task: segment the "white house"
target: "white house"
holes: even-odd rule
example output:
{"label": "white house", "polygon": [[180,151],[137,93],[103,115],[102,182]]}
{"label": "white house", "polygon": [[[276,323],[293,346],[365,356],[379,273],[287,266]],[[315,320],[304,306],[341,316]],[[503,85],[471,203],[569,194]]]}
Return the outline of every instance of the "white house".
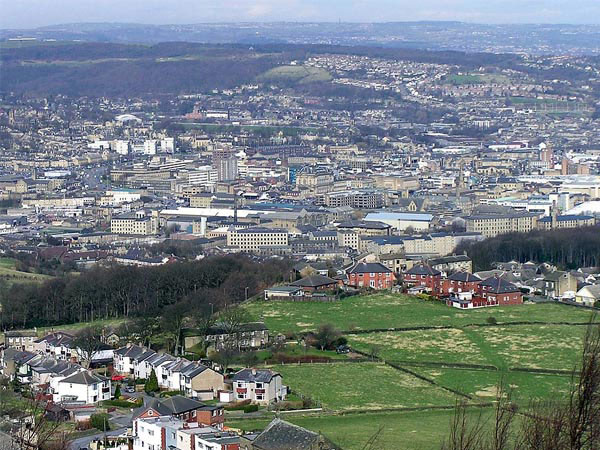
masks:
{"label": "white house", "polygon": [[243,369],[234,375],[233,380],[233,388],[235,401],[251,400],[253,402],[261,404],[267,404],[279,402],[284,400],[287,394],[287,387],[282,385],[282,378],[280,374],[268,369]]}
{"label": "white house", "polygon": [[589,285],[583,287],[576,292],[575,297],[575,302],[588,306],[594,306],[595,302],[600,300],[600,285]]}
{"label": "white house", "polygon": [[74,402],[88,404],[95,404],[102,401],[110,400],[111,396],[111,384],[110,379],[100,376],[88,371],[82,371],[61,380],[57,384],[57,389],[53,396],[54,402]]}

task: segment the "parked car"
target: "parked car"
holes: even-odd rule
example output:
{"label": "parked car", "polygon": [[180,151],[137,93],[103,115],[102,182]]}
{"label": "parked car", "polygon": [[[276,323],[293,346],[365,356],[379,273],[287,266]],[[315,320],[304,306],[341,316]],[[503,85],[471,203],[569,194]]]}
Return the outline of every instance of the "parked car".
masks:
{"label": "parked car", "polygon": [[126,386],[125,388],[125,392],[128,393],[135,393],[135,387],[133,386]]}
{"label": "parked car", "polygon": [[345,345],[341,345],[336,348],[336,353],[341,354],[346,354],[350,352],[351,350],[349,346]]}

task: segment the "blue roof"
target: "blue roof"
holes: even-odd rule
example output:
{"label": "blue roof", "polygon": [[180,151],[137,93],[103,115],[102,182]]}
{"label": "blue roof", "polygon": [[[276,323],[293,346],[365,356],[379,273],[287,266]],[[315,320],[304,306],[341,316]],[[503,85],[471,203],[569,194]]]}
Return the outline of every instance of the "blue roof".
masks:
{"label": "blue roof", "polygon": [[409,213],[380,212],[382,213],[370,213],[366,216],[364,220],[368,221],[373,220],[401,220],[420,221],[424,221],[429,222],[433,219],[433,215],[429,214]]}
{"label": "blue roof", "polygon": [[[557,218],[558,221],[564,221],[583,220],[587,220],[594,219],[594,217],[592,216],[578,215],[559,215]],[[551,216],[546,216],[541,219],[538,221],[544,223],[551,222],[552,218]]]}

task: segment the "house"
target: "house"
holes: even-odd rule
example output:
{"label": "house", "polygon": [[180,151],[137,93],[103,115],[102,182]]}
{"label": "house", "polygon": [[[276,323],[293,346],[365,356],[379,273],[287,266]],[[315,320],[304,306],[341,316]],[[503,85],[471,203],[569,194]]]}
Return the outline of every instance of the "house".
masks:
{"label": "house", "polygon": [[224,411],[222,407],[218,406],[205,405],[204,403],[178,395],[169,398],[159,399],[154,398],[146,400],[144,405],[133,412],[133,420],[140,419],[145,419],[157,417],[171,417],[187,423],[196,423],[200,425],[209,426],[219,429],[223,429],[224,417]]}
{"label": "house", "polygon": [[481,282],[481,278],[468,272],[456,272],[442,282],[442,290],[443,294],[449,295],[457,293],[464,293],[468,292],[472,294],[476,293]]}
{"label": "house", "polygon": [[577,280],[570,272],[558,271],[553,271],[545,275],[543,281],[543,294],[548,297],[555,298],[561,298],[570,295],[571,299],[577,290]]}
{"label": "house", "polygon": [[239,449],[244,450],[342,450],[326,438],[320,433],[313,432],[301,427],[276,418],[257,436],[251,435],[242,436]]}
{"label": "house", "polygon": [[110,379],[93,373],[88,371],[83,371],[65,378],[58,382],[56,391],[53,396],[54,402],[73,402],[87,404],[94,404],[111,399],[111,383]]}
{"label": "house", "polygon": [[352,267],[347,271],[348,279],[348,285],[357,288],[387,289],[391,289],[395,282],[396,278],[393,272],[386,266],[378,262],[368,263],[359,262]]}
{"label": "house", "polygon": [[305,293],[312,293],[318,291],[333,290],[337,288],[339,284],[337,280],[328,277],[323,275],[315,274],[290,283],[290,286],[302,288]]}
{"label": "house", "polygon": [[135,358],[147,352],[146,348],[135,345],[128,344],[128,345],[119,349],[114,352],[113,366],[115,371],[123,375],[133,375],[135,367]]}
{"label": "house", "polygon": [[484,280],[479,284],[477,296],[481,297],[487,301],[490,306],[499,305],[515,305],[523,303],[523,296],[521,290],[513,284],[499,277],[491,277]]}
{"label": "house", "polygon": [[251,400],[252,402],[266,405],[279,402],[284,400],[287,394],[287,387],[282,385],[282,378],[280,374],[269,369],[243,369],[236,373],[233,378],[233,388],[235,401]]}
{"label": "house", "polygon": [[239,329],[235,333],[222,324],[217,324],[207,330],[206,339],[210,346],[217,350],[221,349],[229,342],[235,342],[239,349],[254,349],[263,347],[269,343],[269,331],[263,322],[254,322],[240,325]]}
{"label": "house", "polygon": [[193,362],[180,370],[181,379],[180,382],[181,391],[187,396],[204,400],[213,400],[218,394],[218,392],[225,389],[224,378],[222,374],[208,367],[197,362]]}
{"label": "house", "polygon": [[33,346],[34,351],[44,354],[53,356],[57,359],[66,360],[77,359],[77,352],[72,347],[73,335],[63,332],[55,332],[34,341]]}
{"label": "house", "polygon": [[429,259],[428,263],[432,268],[449,274],[457,271],[472,272],[472,261],[470,257],[466,255],[451,255],[438,258]]}
{"label": "house", "polygon": [[172,416],[166,415],[162,416],[138,417],[133,420],[133,435],[132,450],[154,450],[169,449],[192,450],[196,449],[219,450],[239,450],[239,437],[236,433],[223,430],[219,428],[182,420]]}
{"label": "house", "polygon": [[587,285],[578,290],[575,295],[575,302],[582,304],[586,306],[595,306],[596,302],[600,300],[600,285]]}
{"label": "house", "polygon": [[33,344],[37,337],[37,331],[6,331],[4,334],[4,342],[5,348],[12,348],[19,349],[23,351],[27,350],[30,351],[33,349]]}
{"label": "house", "polygon": [[2,376],[12,380],[18,377],[26,377],[31,375],[26,365],[27,362],[35,358],[37,354],[27,351],[23,351],[13,348],[4,348],[1,354],[0,367]]}
{"label": "house", "polygon": [[404,273],[403,281],[407,286],[415,288],[421,288],[427,292],[435,294],[440,292],[441,287],[442,275],[440,271],[426,264],[418,264],[415,265]]}

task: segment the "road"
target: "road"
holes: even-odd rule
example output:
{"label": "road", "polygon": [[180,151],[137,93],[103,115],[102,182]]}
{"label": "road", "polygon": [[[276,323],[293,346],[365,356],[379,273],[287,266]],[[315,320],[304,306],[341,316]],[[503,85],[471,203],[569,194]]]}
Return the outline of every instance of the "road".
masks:
{"label": "road", "polygon": [[[76,439],[71,441],[69,445],[69,450],[90,449],[90,444],[93,440],[102,438],[104,435],[103,431],[92,435]],[[124,427],[120,428],[106,432],[106,436],[117,436],[125,432],[128,428]]]}

